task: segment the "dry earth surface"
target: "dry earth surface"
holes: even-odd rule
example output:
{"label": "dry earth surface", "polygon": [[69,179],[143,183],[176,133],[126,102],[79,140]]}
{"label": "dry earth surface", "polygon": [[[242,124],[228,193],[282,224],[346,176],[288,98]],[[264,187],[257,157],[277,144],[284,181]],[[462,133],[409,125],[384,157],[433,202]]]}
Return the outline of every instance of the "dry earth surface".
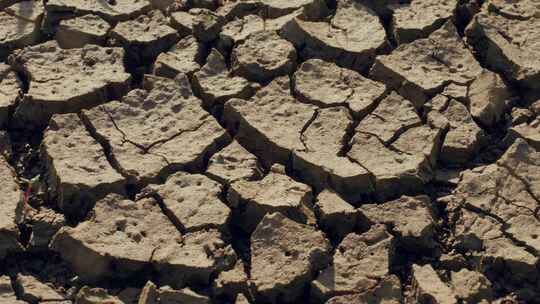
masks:
{"label": "dry earth surface", "polygon": [[203,304],[329,303],[405,304],[540,303],[540,0],[0,0],[0,304]]}

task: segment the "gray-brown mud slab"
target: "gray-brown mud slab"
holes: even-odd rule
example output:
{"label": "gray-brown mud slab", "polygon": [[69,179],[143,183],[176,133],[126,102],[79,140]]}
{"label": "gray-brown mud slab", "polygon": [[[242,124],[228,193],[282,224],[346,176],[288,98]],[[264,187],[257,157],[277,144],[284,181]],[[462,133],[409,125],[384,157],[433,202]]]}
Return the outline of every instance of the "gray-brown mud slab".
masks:
{"label": "gray-brown mud slab", "polygon": [[344,200],[336,193],[325,188],[316,198],[315,209],[318,219],[318,223],[322,230],[323,230],[329,235],[334,238],[343,238],[357,228],[358,218],[358,211],[351,205]]}
{"label": "gray-brown mud slab", "polygon": [[156,201],[151,198],[144,198],[136,202],[125,199],[117,195],[109,195],[95,205],[92,218],[79,224],[78,226],[62,228],[55,236],[50,247],[70,263],[76,273],[85,281],[92,282],[108,278],[124,278],[137,273],[147,267],[152,266],[160,277],[163,284],[174,284],[174,286],[183,286],[187,284],[208,284],[211,276],[234,263],[235,256],[231,248],[225,244],[219,232],[215,230],[205,230],[193,233],[181,234],[169,219],[162,212]]}
{"label": "gray-brown mud slab", "polygon": [[526,88],[535,89],[539,88],[540,70],[540,63],[538,59],[539,50],[536,42],[540,36],[538,28],[540,21],[536,1],[527,0],[523,1],[489,1],[487,8],[475,16],[466,30],[467,41],[473,48],[482,63],[501,74],[519,86]]}
{"label": "gray-brown mud slab", "polygon": [[451,85],[456,86],[457,92],[465,92],[458,94],[467,96],[467,87],[481,74],[483,69],[465,45],[452,22],[448,21],[439,29],[426,38],[416,40],[411,43],[401,45],[388,55],[378,56],[370,72],[371,77],[384,83],[391,88],[395,90],[414,103],[416,107],[420,107],[427,101],[437,94],[442,92]]}
{"label": "gray-brown mud slab", "polygon": [[440,161],[447,164],[464,164],[470,161],[475,157],[485,141],[486,134],[476,123],[465,105],[460,102],[442,95],[438,95],[430,101],[432,110],[428,114],[428,119],[431,124],[436,125],[447,130],[440,153]]}
{"label": "gray-brown mud slab", "polygon": [[312,199],[313,198],[311,188],[304,184],[296,182],[288,176],[280,173],[271,172],[259,181],[247,181],[241,180],[234,183],[230,186],[227,198],[231,206],[238,214],[236,218],[235,223],[248,233],[252,232],[267,213],[280,212],[290,218],[300,223],[307,223],[314,224],[316,219],[313,212]]}
{"label": "gray-brown mud slab", "polygon": [[365,292],[374,288],[386,277],[390,276],[390,265],[394,249],[394,238],[388,233],[383,225],[374,226],[368,231],[360,235],[353,233],[346,236],[339,245],[334,253],[332,265],[322,270],[316,279],[312,283],[311,290],[312,296],[320,302],[323,302],[332,297],[338,295],[360,293]]}
{"label": "gray-brown mud slab", "polygon": [[370,225],[384,224],[388,227],[392,227],[393,235],[400,241],[401,245],[410,252],[420,252],[432,250],[436,247],[435,236],[436,238],[436,224],[431,206],[431,203],[428,197],[424,196],[413,197],[403,196],[401,198],[378,205],[374,204],[370,204],[362,205],[359,209],[359,217],[363,223]]}
{"label": "gray-brown mud slab", "polygon": [[434,173],[433,169],[436,163],[441,143],[443,129],[422,125],[420,118],[411,103],[394,92],[381,101],[375,110],[363,119],[357,127],[351,142],[351,148],[346,155],[352,160],[367,170],[372,177],[374,189],[377,197],[381,200],[397,197],[401,194],[418,191],[433,178]]}
{"label": "gray-brown mud slab", "polygon": [[287,23],[281,31],[281,36],[292,42],[301,51],[300,56],[305,59],[318,58],[335,62],[340,66],[359,71],[364,71],[369,68],[377,52],[388,47],[384,28],[375,12],[362,3],[349,0],[338,0],[336,14],[327,22],[308,21],[296,18]]}
{"label": "gray-brown mud slab", "polygon": [[200,69],[208,54],[209,50],[205,45],[199,42],[191,35],[183,38],[168,50],[160,54],[155,61],[153,70],[155,75],[165,77],[173,78],[182,73],[183,74],[191,75]]}
{"label": "gray-brown mud slab", "polygon": [[252,96],[254,92],[254,85],[244,78],[239,76],[231,76],[231,72],[227,66],[225,59],[216,49],[213,49],[207,58],[206,63],[200,70],[194,73],[192,78],[193,88],[203,100],[205,107],[210,109],[215,106],[222,105],[229,99],[236,98],[246,99]]}
{"label": "gray-brown mud slab", "polygon": [[249,35],[243,42],[239,44],[233,49],[231,57],[234,72],[252,81],[261,82],[267,82],[277,77],[291,74],[296,66],[296,51],[293,45],[286,40],[280,37],[277,33],[270,31],[259,31]]}
{"label": "gray-brown mud slab", "polygon": [[392,25],[391,25],[395,41],[399,44],[408,43],[420,38],[426,38],[434,31],[441,27],[446,21],[452,18],[459,1],[455,0],[417,0],[410,3],[402,4],[389,5],[389,9],[393,11]]}
{"label": "gray-brown mud slab", "polygon": [[52,114],[77,112],[84,108],[88,108],[121,96],[127,92],[131,76],[125,72],[123,63],[124,57],[124,51],[119,48],[111,48],[94,45],[87,45],[82,48],[68,49],[61,49],[55,41],[51,41],[17,51],[10,58],[10,63],[15,70],[23,74],[28,79],[29,87],[14,115],[14,119],[23,126],[26,122],[33,125],[45,125]]}
{"label": "gray-brown mud slab", "polygon": [[110,34],[113,44],[122,46],[126,49],[129,60],[136,61],[129,64],[143,64],[154,59],[162,52],[166,51],[176,43],[180,38],[176,30],[169,26],[165,15],[160,10],[153,10],[145,14],[140,16],[135,19],[118,23],[112,30]]}
{"label": "gray-brown mud slab", "polygon": [[237,129],[237,140],[267,164],[278,163],[286,164],[293,154],[293,170],[300,173],[303,179],[314,185],[321,188],[331,182],[337,192],[346,195],[353,195],[359,192],[369,192],[371,188],[368,171],[339,154],[343,148],[343,139],[352,124],[352,120],[344,107],[320,109],[313,105],[302,103],[290,95],[290,81],[288,77],[277,78],[268,85],[260,90],[249,101],[234,99],[225,104],[224,117],[229,126]]}
{"label": "gray-brown mud slab", "polygon": [[5,59],[13,50],[23,48],[38,43],[42,36],[40,31],[42,18],[44,12],[43,3],[36,1],[23,1],[14,4],[2,11],[0,11],[0,24],[2,25],[0,29],[0,59]]}
{"label": "gray-brown mud slab", "polygon": [[223,191],[222,185],[214,181],[203,175],[180,172],[171,175],[163,185],[152,185],[151,189],[155,191],[160,198],[164,210],[174,223],[184,231],[191,232],[208,229],[217,229],[224,232],[228,230],[227,226],[230,214],[230,210],[227,205],[220,201],[220,196]]}
{"label": "gray-brown mud slab", "polygon": [[323,233],[311,226],[303,225],[289,219],[279,212],[267,214],[259,224],[251,237],[251,263],[250,276],[256,290],[257,296],[263,300],[272,303],[279,303],[279,301],[293,301],[302,295],[304,288],[313,278],[316,272],[324,268],[328,263],[330,258],[329,254],[330,246]]}
{"label": "gray-brown mud slab", "polygon": [[205,159],[213,154],[229,142],[230,138],[226,131],[222,129],[214,118],[202,108],[200,100],[194,97],[188,80],[185,75],[179,75],[175,80],[148,75],[144,79],[143,88],[130,91],[121,101],[115,101],[82,112],[86,123],[102,144],[109,147],[113,158],[120,171],[124,175],[145,183],[165,178],[170,174],[181,169],[202,170]]}
{"label": "gray-brown mud slab", "polygon": [[362,117],[372,110],[378,101],[384,97],[386,90],[384,85],[366,78],[354,71],[340,67],[332,63],[317,59],[311,59],[301,64],[294,76],[294,90],[297,98],[307,103],[311,103],[321,107],[329,107],[341,105],[349,107],[354,112],[356,117]]}
{"label": "gray-brown mud slab", "polygon": [[538,261],[540,226],[538,219],[539,176],[538,172],[540,152],[536,151],[523,140],[518,138],[514,143],[496,163],[465,171],[453,195],[447,198],[450,222],[453,230],[452,245],[456,250],[476,257],[479,269],[489,275],[491,280],[513,282],[521,285],[535,282],[538,275]]}
{"label": "gray-brown mud slab", "polygon": [[224,184],[229,185],[237,181],[244,180],[254,180],[262,178],[263,174],[263,171],[256,156],[250,153],[235,140],[233,142],[223,149],[212,156],[209,162],[206,173],[214,179]]}
{"label": "gray-brown mud slab", "polygon": [[89,14],[83,16],[61,21],[57,28],[55,38],[60,46],[63,48],[81,48],[88,44],[104,45],[106,42],[107,34],[111,27],[104,19],[96,15]]}
{"label": "gray-brown mud slab", "polygon": [[45,6],[47,12],[44,25],[47,30],[53,30],[53,26],[61,20],[84,15],[91,14],[97,15],[110,23],[130,20],[150,10],[151,6],[150,2],[146,0],[135,1],[129,0],[121,0],[113,1],[114,5],[106,1],[94,0],[53,0],[47,2]]}
{"label": "gray-brown mud slab", "polygon": [[112,167],[107,158],[104,149],[90,134],[76,114],[60,114],[52,117],[49,126],[45,131],[40,153],[47,172],[47,179],[51,197],[55,199],[58,206],[67,214],[75,216],[83,216],[92,206],[95,201],[112,192],[123,193],[126,181],[123,176]]}

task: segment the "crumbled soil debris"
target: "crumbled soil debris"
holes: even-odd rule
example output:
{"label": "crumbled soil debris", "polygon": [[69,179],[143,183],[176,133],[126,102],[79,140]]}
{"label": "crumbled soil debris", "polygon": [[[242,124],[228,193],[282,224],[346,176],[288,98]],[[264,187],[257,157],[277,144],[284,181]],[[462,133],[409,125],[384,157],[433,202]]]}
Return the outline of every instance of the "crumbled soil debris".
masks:
{"label": "crumbled soil debris", "polygon": [[531,0],[0,0],[0,303],[229,304],[461,303],[540,303],[540,120],[539,5]]}

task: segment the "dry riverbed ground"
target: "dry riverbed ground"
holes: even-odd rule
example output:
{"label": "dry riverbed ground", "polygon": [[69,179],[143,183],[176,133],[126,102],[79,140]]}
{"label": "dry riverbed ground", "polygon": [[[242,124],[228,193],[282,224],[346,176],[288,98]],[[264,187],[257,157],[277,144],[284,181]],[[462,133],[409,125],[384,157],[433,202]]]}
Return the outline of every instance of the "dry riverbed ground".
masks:
{"label": "dry riverbed ground", "polygon": [[0,0],[0,304],[23,303],[87,304],[350,303],[540,303],[540,2],[533,0],[57,0],[34,1]]}

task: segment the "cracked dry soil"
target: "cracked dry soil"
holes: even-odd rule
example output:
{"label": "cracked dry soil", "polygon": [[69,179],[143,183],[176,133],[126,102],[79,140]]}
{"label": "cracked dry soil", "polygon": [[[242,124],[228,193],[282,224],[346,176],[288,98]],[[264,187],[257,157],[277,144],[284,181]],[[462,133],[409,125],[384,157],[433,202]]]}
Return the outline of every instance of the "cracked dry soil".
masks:
{"label": "cracked dry soil", "polygon": [[540,1],[534,0],[5,0],[0,0],[0,304],[46,303],[65,304],[203,304],[328,303],[407,304],[540,303]]}

